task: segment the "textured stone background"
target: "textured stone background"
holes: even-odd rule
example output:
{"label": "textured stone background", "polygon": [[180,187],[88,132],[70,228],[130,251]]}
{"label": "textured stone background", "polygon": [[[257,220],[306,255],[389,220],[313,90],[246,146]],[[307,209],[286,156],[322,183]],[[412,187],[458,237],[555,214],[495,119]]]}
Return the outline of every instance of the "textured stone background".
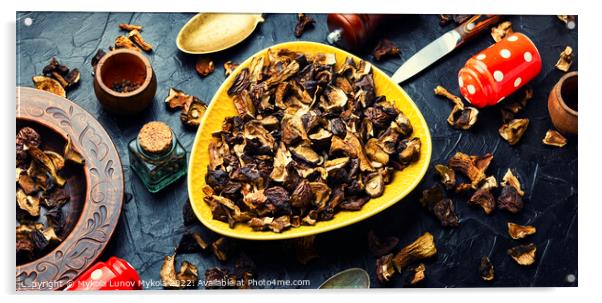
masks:
{"label": "textured stone background", "polygon": [[[444,162],[457,151],[473,154],[493,153],[495,158],[488,172],[500,179],[508,167],[515,168],[525,188],[525,209],[515,216],[498,210],[486,217],[480,208],[468,207],[463,197],[453,198],[462,224],[456,229],[443,229],[433,216],[419,206],[418,194],[437,180],[431,170],[416,190],[403,201],[366,221],[342,229],[317,236],[316,243],[320,258],[304,266],[297,262],[291,241],[267,242],[238,241],[240,249],[256,263],[255,277],[259,279],[309,279],[312,283],[306,288],[316,288],[328,277],[347,268],[362,267],[372,275],[372,287],[380,287],[374,275],[375,258],[367,250],[367,232],[372,229],[382,235],[394,235],[400,238],[400,247],[409,243],[426,230],[434,234],[439,251],[436,257],[426,262],[428,278],[420,285],[427,287],[534,286],[576,286],[578,281],[568,282],[567,275],[577,275],[577,138],[571,138],[566,148],[558,149],[540,144],[546,130],[552,127],[547,111],[547,97],[550,90],[563,73],[553,68],[558,56],[567,44],[572,46],[577,56],[577,30],[569,31],[555,16],[510,16],[514,29],[531,37],[539,49],[543,60],[543,71],[531,84],[536,96],[521,115],[532,120],[522,141],[512,148],[496,133],[501,121],[498,107],[481,110],[477,124],[471,131],[456,131],[447,125],[446,118],[451,108],[450,103],[433,95],[432,90],[438,83],[457,93],[457,71],[471,55],[493,43],[491,37],[486,34],[451,54],[403,86],[426,117],[433,139],[432,164]],[[268,14],[266,19],[246,41],[230,49],[214,55],[216,72],[202,80],[194,71],[195,57],[178,52],[175,43],[177,32],[193,14],[177,13],[36,13],[17,13],[17,85],[32,86],[31,76],[38,74],[53,56],[70,67],[82,70],[81,86],[69,92],[68,97],[95,115],[112,137],[124,163],[126,199],[119,225],[102,259],[115,255],[126,259],[137,269],[144,280],[158,280],[163,257],[172,253],[184,229],[180,210],[188,198],[185,178],[158,194],[149,194],[129,168],[126,145],[144,123],[151,120],[162,120],[171,125],[189,152],[196,133],[182,127],[177,113],[168,112],[162,101],[170,87],[176,87],[209,102],[224,79],[222,64],[229,59],[239,63],[257,51],[277,43],[294,40],[293,30],[296,20],[295,14]],[[158,89],[154,104],[142,115],[132,118],[120,118],[102,110],[93,92],[90,61],[98,48],[107,48],[120,33],[117,25],[124,22],[144,25],[143,36],[156,47],[149,57],[158,77]],[[401,57],[374,64],[391,75],[405,59],[453,26],[439,27],[436,15],[404,16],[380,34],[401,46]],[[532,267],[521,267],[506,255],[506,249],[518,243],[508,237],[505,226],[508,221],[537,226],[538,232],[531,239],[537,246],[537,261]],[[178,256],[178,262],[185,259],[197,264],[201,272],[212,266],[234,267],[234,261],[221,264],[208,252]],[[490,256],[496,270],[496,279],[491,284],[480,281],[477,270],[482,255]],[[326,15],[312,15],[318,22],[301,39],[325,43]],[[206,237],[212,240],[216,235],[199,226]],[[32,26],[23,26],[25,17],[33,18]],[[358,55],[373,62],[367,51]],[[578,70],[576,61],[570,70]],[[402,287],[397,280],[392,286]]]}

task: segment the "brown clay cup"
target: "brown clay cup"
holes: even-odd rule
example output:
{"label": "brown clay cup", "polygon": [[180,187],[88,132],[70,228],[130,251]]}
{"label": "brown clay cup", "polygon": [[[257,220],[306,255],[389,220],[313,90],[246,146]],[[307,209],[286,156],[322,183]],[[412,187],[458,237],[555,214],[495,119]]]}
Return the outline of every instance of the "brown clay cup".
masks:
{"label": "brown clay cup", "polygon": [[[123,115],[135,114],[141,112],[151,104],[154,98],[157,87],[157,82],[155,74],[149,61],[142,53],[134,50],[124,49],[118,49],[109,52],[101,58],[96,67],[94,81],[94,89],[97,99],[105,109],[113,113]],[[118,92],[110,88],[114,83],[123,81],[124,79],[134,83],[138,83],[141,85],[134,90],[129,92]]]}
{"label": "brown clay cup", "polygon": [[567,135],[577,135],[578,131],[578,75],[577,70],[564,75],[553,88],[549,95],[548,102],[548,109],[552,122],[557,130]]}

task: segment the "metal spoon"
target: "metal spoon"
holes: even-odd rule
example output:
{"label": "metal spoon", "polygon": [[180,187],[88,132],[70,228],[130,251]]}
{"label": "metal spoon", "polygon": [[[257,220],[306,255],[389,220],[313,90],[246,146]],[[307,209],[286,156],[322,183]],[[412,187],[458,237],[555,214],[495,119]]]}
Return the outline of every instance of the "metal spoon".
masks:
{"label": "metal spoon", "polygon": [[318,289],[342,289],[365,288],[370,288],[370,279],[369,275],[365,270],[358,268],[351,268],[340,272],[327,279],[324,283],[319,286]]}

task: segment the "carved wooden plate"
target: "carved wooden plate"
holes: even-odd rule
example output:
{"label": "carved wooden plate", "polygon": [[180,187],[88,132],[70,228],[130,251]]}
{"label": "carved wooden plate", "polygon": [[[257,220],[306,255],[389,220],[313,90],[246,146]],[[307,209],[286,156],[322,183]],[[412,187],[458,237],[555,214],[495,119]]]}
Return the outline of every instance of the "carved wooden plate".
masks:
{"label": "carved wooden plate", "polygon": [[73,222],[71,230],[60,245],[47,254],[31,262],[16,266],[16,290],[54,290],[62,288],[90,266],[99,257],[113,234],[121,212],[124,192],[123,170],[119,156],[111,139],[99,122],[85,110],[71,101],[47,92],[31,88],[17,87],[16,125],[31,126],[44,132],[53,132],[58,136],[53,139],[43,138],[45,144],[52,139],[63,143],[69,135],[75,147],[84,156],[85,164],[80,177],[67,179],[69,190],[72,194],[72,200],[66,212],[68,228],[70,217]]}

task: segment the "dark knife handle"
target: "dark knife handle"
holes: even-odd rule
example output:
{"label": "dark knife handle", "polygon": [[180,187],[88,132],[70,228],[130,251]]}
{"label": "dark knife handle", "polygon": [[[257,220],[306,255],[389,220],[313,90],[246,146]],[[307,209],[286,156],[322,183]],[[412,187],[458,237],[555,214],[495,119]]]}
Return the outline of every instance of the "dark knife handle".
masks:
{"label": "dark knife handle", "polygon": [[500,21],[500,16],[496,15],[474,15],[455,29],[461,37],[461,41],[457,44],[461,44],[470,40],[479,34],[490,28],[493,25]]}

